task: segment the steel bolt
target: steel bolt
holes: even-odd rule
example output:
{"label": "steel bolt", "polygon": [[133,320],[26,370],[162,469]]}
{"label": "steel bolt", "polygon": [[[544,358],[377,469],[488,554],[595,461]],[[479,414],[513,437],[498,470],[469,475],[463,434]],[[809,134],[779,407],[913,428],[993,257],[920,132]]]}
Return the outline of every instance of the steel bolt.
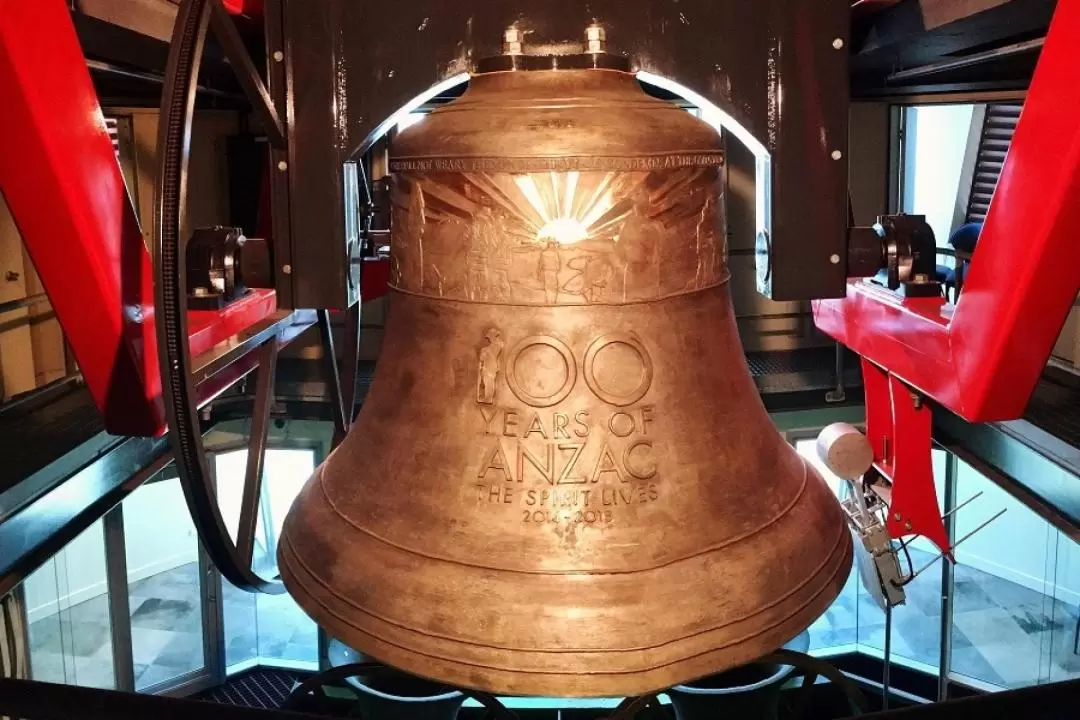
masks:
{"label": "steel bolt", "polygon": [[606,50],[606,34],[602,25],[595,23],[588,26],[585,31],[586,43],[586,52],[592,54],[604,53]]}
{"label": "steel bolt", "polygon": [[274,52],[272,56],[275,62],[282,62],[284,58],[283,52],[279,50]]}
{"label": "steel bolt", "polygon": [[905,523],[905,528],[906,530],[911,531],[913,528],[912,524],[910,522],[906,522],[908,523]]}
{"label": "steel bolt", "polygon": [[838,161],[843,158],[843,153],[839,150],[834,150],[831,154],[832,160]]}
{"label": "steel bolt", "polygon": [[894,517],[896,521],[900,521],[902,518],[902,517],[901,513],[897,512],[898,513],[895,513]]}
{"label": "steel bolt", "polygon": [[285,171],[288,169],[288,165],[286,161],[283,160],[278,162],[277,167],[280,171]]}
{"label": "steel bolt", "polygon": [[503,54],[508,55],[523,55],[523,42],[524,36],[521,30],[515,26],[510,26],[504,31],[503,48]]}
{"label": "steel bolt", "polygon": [[831,264],[836,265],[840,263],[841,259],[839,255],[838,254],[834,254],[830,256],[830,260]]}
{"label": "steel bolt", "polygon": [[287,275],[291,274],[292,270],[291,265],[287,264],[282,266],[282,272]]}
{"label": "steel bolt", "polygon": [[832,45],[836,50],[840,50],[844,48],[845,44],[843,38],[837,38],[833,41]]}

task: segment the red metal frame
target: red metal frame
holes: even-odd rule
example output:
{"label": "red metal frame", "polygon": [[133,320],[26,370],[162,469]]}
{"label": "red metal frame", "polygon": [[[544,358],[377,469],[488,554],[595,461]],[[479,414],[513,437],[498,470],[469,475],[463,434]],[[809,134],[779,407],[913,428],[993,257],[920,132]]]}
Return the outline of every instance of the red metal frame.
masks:
{"label": "red metal frame", "polygon": [[223,5],[227,11],[234,15],[261,16],[264,5],[264,0],[222,0]]}
{"label": "red metal frame", "polygon": [[[814,302],[815,324],[887,374],[892,388],[900,386],[932,399],[973,423],[1020,418],[1080,289],[1080,122],[1080,84],[1076,80],[1077,49],[1080,45],[1080,2],[1059,3],[961,296],[955,308],[938,300],[904,298],[864,281],[850,280],[846,298]],[[898,423],[885,433],[897,449],[929,457],[929,428],[924,421],[909,426]],[[922,457],[898,458],[894,466],[877,456],[877,468],[894,480],[894,492],[917,492],[903,486],[912,479],[900,469],[909,462],[923,467]],[[887,402],[897,411],[894,395],[889,399],[870,374],[867,397],[868,418],[882,417]],[[938,509],[932,486],[918,491],[917,507]],[[914,531],[935,540],[938,522],[925,527],[913,521]],[[894,536],[911,532],[893,523]],[[881,438],[871,435],[877,453]]]}
{"label": "red metal frame", "polygon": [[[61,0],[0,0],[0,134],[4,144],[0,156],[0,187],[91,392],[104,417],[106,428],[114,434],[147,436],[163,432],[164,420],[153,311],[152,265],[104,123],[104,119],[66,3]],[[192,354],[200,354],[274,312],[277,302],[272,290],[255,292],[221,312],[192,312],[189,319]]]}

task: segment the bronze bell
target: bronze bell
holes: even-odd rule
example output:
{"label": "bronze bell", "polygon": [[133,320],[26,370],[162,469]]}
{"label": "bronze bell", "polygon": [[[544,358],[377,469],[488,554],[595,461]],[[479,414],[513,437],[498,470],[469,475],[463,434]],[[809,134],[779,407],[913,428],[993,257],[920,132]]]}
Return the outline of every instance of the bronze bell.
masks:
{"label": "bronze bell", "polygon": [[393,199],[392,284],[386,335],[372,388],[350,433],[309,481],[286,519],[278,560],[288,590],[316,621],[347,644],[402,670],[446,683],[504,694],[614,697],[656,690],[752,661],[789,641],[821,615],[839,592],[851,569],[851,541],[839,505],[822,479],[779,435],[764,409],[746,366],[729,299],[723,219],[723,144],[715,130],[673,104],[647,96],[631,73],[599,68],[478,73],[463,96],[401,133],[392,144]]}

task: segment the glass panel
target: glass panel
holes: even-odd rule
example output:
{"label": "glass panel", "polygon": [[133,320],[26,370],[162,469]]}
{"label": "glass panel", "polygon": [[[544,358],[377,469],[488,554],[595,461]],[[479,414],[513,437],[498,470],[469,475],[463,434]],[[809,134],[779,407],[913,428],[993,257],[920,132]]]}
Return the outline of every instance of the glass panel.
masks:
{"label": "glass panel", "polygon": [[[857,641],[857,594],[859,585],[858,574],[853,568],[842,591],[830,607],[809,629],[811,638],[810,651],[815,654],[825,654],[830,650],[853,644]],[[842,479],[831,473],[819,459],[816,449],[816,439],[806,439],[795,442],[796,450],[817,469],[839,499],[842,493],[846,493],[846,485]]]}
{"label": "glass panel", "polygon": [[[905,586],[905,604],[892,608],[892,623],[890,659],[926,672],[936,673],[940,665],[942,572],[939,560]],[[858,608],[859,650],[881,656],[885,649],[886,614],[863,584],[860,582]],[[924,568],[938,556],[939,550],[925,538],[917,537],[903,545],[895,543],[900,552],[901,573],[907,575]],[[932,457],[939,508],[944,508],[946,469],[946,453],[934,449]]]}
{"label": "glass panel", "polygon": [[135,687],[139,690],[170,681],[205,666],[205,658],[198,540],[178,478],[152,480],[138,490],[123,503]]}
{"label": "glass panel", "polygon": [[976,501],[956,514],[956,538],[961,538],[1004,507],[1006,514],[962,544],[956,550],[951,672],[987,685],[1014,688],[1037,684],[1047,678],[1056,616],[1061,619],[1075,611],[1054,601],[1056,532],[1037,515],[965,463],[958,461],[956,496],[959,504],[979,492],[985,493]]}
{"label": "glass panel", "polygon": [[906,108],[905,125],[904,160],[905,167],[904,212],[925,215],[935,234],[939,247],[945,247],[953,228],[958,191],[972,122],[974,105],[936,105]]}
{"label": "glass panel", "polygon": [[28,619],[31,673],[34,680],[108,689],[114,688],[113,653],[104,546],[103,523],[100,519],[25,580],[24,587]]}
{"label": "glass panel", "polygon": [[[893,609],[891,657],[924,670],[933,671],[938,666],[940,657],[941,573],[939,567],[932,567],[906,587],[907,600],[905,605]],[[840,595],[823,616],[811,626],[811,650],[820,653],[847,645],[858,644],[860,650],[880,655],[884,652],[886,620],[884,611],[865,588],[855,565]],[[848,491],[845,483],[827,469],[817,456],[815,438],[795,442],[797,451],[817,468],[838,497],[845,497]],[[937,550],[924,539],[917,539],[908,545],[912,566],[917,570],[935,557]],[[939,503],[944,503],[945,453],[934,450],[934,463]],[[901,565],[905,572],[909,571],[907,557],[902,555]]]}
{"label": "glass panel", "polygon": [[[226,656],[227,667],[234,667],[240,663],[256,659],[262,664],[284,664],[315,668],[318,660],[317,627],[288,595],[254,595],[239,590],[223,579],[222,586]],[[270,574],[275,573],[277,542],[289,507],[315,468],[315,452],[307,449],[273,449],[267,450],[256,540],[256,558],[262,558],[261,571]],[[240,500],[246,469],[247,449],[217,455],[215,459],[220,504],[226,524],[235,535],[240,509]]]}
{"label": "glass panel", "polygon": [[[236,542],[246,474],[247,449],[238,451],[216,454],[214,458],[218,505],[224,522],[234,543]],[[274,474],[270,467],[265,467],[262,494],[256,522],[255,540],[253,550],[253,568],[261,575],[275,575],[276,561],[267,541],[265,520],[263,513],[267,492],[266,479]],[[265,465],[270,466],[270,450],[268,450]]]}
{"label": "glass panel", "polygon": [[[1051,636],[1050,669],[1050,682],[1058,682],[1080,678],[1080,601],[1080,545],[1067,536],[1059,533],[1057,539],[1057,549],[1054,597],[1049,625]],[[1076,478],[1069,478],[1074,483]]]}

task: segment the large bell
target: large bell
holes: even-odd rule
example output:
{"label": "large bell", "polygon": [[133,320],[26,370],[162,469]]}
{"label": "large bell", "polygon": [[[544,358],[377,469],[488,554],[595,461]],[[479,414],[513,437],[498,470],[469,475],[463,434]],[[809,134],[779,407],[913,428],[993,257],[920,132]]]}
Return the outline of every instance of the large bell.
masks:
{"label": "large bell", "polygon": [[723,217],[723,145],[716,131],[675,105],[646,95],[631,73],[604,69],[546,70],[477,74],[464,95],[400,134],[392,144],[393,197],[392,280],[387,331],[374,381],[353,430],[307,483],[286,520],[278,558],[287,589],[315,620],[343,642],[404,671],[450,684],[506,694],[613,697],[656,690],[755,660],[791,640],[825,611],[848,577],[852,545],[840,508],[825,482],[778,434],[762,405],[744,360],[730,303]]}

